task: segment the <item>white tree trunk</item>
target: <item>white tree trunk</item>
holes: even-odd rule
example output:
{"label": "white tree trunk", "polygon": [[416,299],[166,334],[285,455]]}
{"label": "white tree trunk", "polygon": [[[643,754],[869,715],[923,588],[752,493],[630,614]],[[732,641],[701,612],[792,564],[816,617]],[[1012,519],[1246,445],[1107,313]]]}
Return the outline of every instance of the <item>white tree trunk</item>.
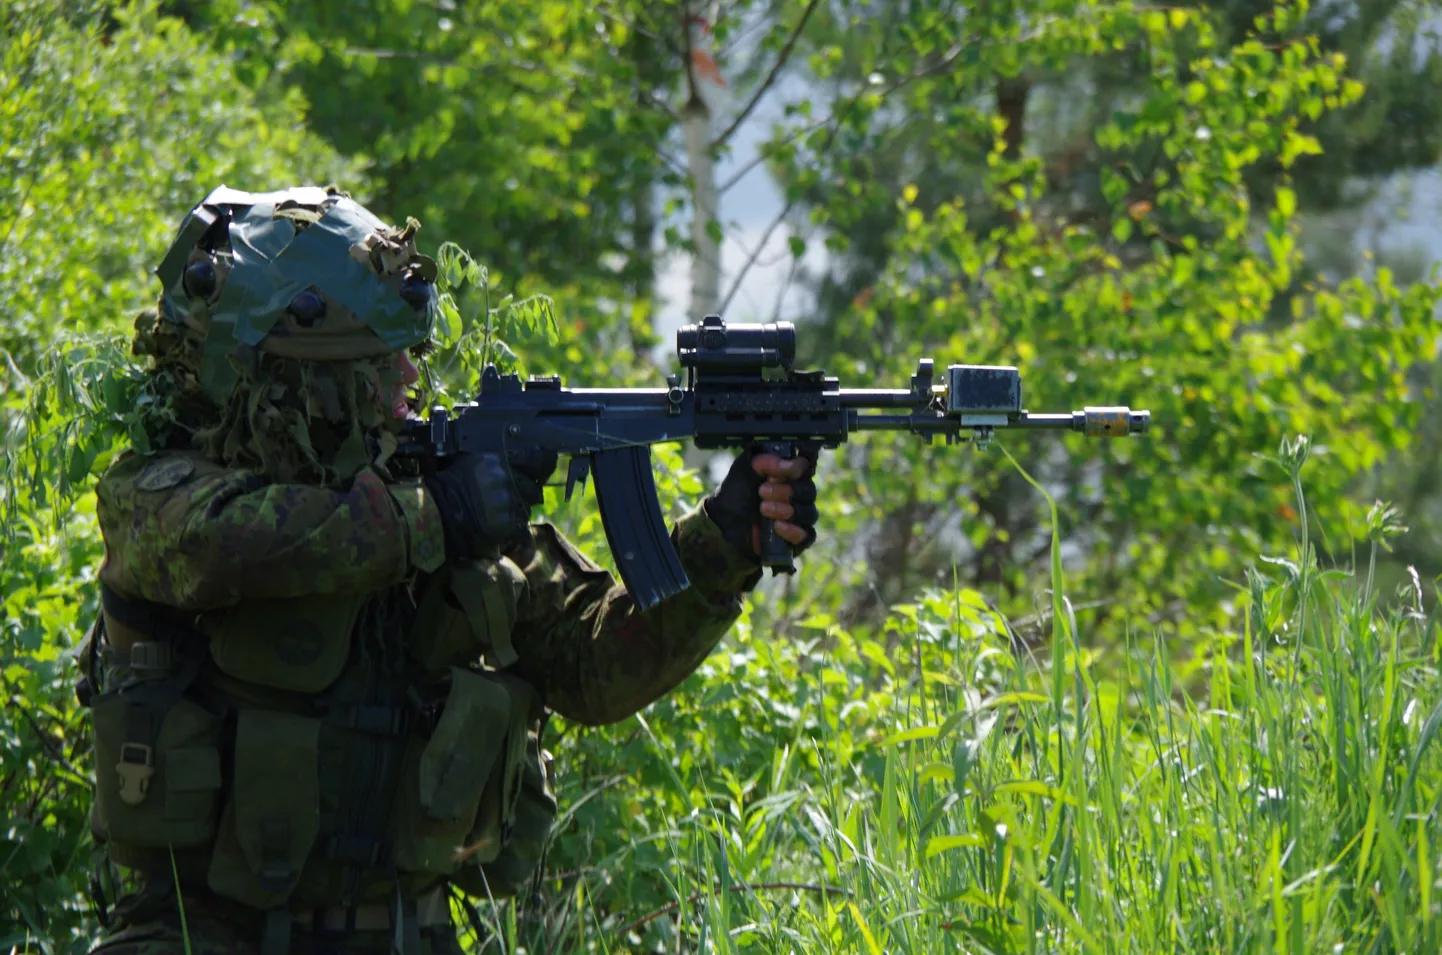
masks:
{"label": "white tree trunk", "polygon": [[[689,317],[694,322],[718,311],[720,306],[721,250],[719,236],[718,195],[712,146],[714,109],[706,94],[713,92],[717,82],[723,84],[713,57],[710,25],[718,14],[717,4],[702,1],[700,17],[686,13],[687,48],[689,60],[686,64],[689,96],[680,116],[692,189],[691,237],[694,250],[691,265],[691,298]],[[688,11],[689,3],[681,9]]]}
{"label": "white tree trunk", "polygon": [[691,271],[691,296],[690,319],[696,321],[718,310],[720,294],[720,244],[713,236],[718,232],[709,225],[717,219],[718,198],[713,157],[710,150],[712,118],[711,108],[700,95],[693,95],[686,105],[682,120],[688,168],[692,183],[693,212],[691,233],[694,247]]}

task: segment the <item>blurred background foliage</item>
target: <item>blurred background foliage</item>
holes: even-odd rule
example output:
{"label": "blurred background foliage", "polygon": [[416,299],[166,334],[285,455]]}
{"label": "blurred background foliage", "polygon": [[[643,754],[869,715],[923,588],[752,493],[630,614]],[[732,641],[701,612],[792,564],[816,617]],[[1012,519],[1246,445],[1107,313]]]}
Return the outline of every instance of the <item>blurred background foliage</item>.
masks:
{"label": "blurred background foliage", "polygon": [[[878,950],[1028,949],[1043,922],[1086,951],[1060,910],[1101,917],[1064,886],[1087,834],[1030,807],[1063,791],[1066,746],[1121,746],[1119,712],[1136,711],[1136,778],[1149,780],[1173,697],[1199,732],[1211,729],[1187,696],[1259,707],[1251,732],[1287,733],[1304,660],[1287,649],[1320,634],[1292,617],[1329,598],[1339,631],[1381,640],[1362,620],[1404,583],[1413,617],[1384,618],[1407,665],[1333,676],[1360,701],[1340,723],[1328,695],[1309,701],[1357,741],[1355,758],[1331,772],[1274,751],[1292,821],[1247,808],[1245,865],[1201,837],[1178,842],[1235,893],[1184,917],[1218,951],[1389,937],[1393,951],[1436,939],[1435,924],[1402,925],[1384,906],[1338,917],[1326,877],[1273,909],[1256,909],[1244,872],[1271,872],[1285,886],[1341,857],[1427,909],[1436,806],[1412,829],[1377,833],[1382,809],[1412,812],[1410,789],[1376,766],[1430,738],[1405,701],[1435,697],[1435,582],[1442,568],[1437,288],[1427,248],[1377,240],[1407,209],[1442,148],[1442,66],[1435,13],[1425,2],[1211,0],[1167,7],[1113,0],[610,2],[414,0],[0,0],[0,424],[7,431],[0,602],[0,944],[80,951],[93,924],[85,904],[87,754],[68,655],[93,616],[100,545],[86,488],[123,445],[130,320],[157,293],[149,273],[183,213],[211,188],[338,182],[385,218],[420,217],[427,252],[451,242],[457,307],[437,369],[445,395],[463,394],[476,370],[469,349],[490,305],[506,363],[580,384],[655,384],[668,353],[658,274],[675,257],[705,252],[687,226],[707,206],[683,124],[704,113],[712,159],[738,155],[739,130],[751,130],[754,168],[782,197],[771,231],[786,236],[805,360],[856,387],[901,386],[918,358],[1020,365],[1032,411],[1121,402],[1153,411],[1152,434],[1111,444],[1003,434],[1001,444],[1039,483],[1032,486],[1002,454],[873,437],[824,456],[823,536],[798,577],[768,582],[734,635],[686,686],[639,718],[599,731],[554,724],[565,809],[541,907],[496,913],[514,934],[541,924],[554,950],[624,947]],[[940,832],[1002,826],[1017,811],[1046,885],[986,839],[927,848]],[[677,514],[705,493],[705,460],[664,449],[655,462],[665,503]],[[882,741],[942,723],[954,709],[971,735],[915,764]],[[608,559],[593,500],[548,498],[548,512],[601,561]],[[1275,859],[1266,840],[1303,820],[1333,820],[1345,839]],[[868,920],[960,908],[967,931],[903,937]],[[1026,772],[1019,741],[1007,772],[978,790],[970,761],[1005,739],[1042,739]],[[727,887],[766,880],[802,883],[799,923]],[[1285,438],[1308,434],[1305,500],[1276,456]],[[1128,775],[1112,767],[1080,778],[1070,804],[1101,800]],[[1148,904],[1177,905],[1164,876],[1143,866],[1124,875],[1158,888]],[[1313,598],[1321,568],[1374,568]],[[1211,772],[1264,779],[1258,766],[1211,752]],[[902,769],[951,795],[897,795]],[[736,233],[725,183],[711,235]],[[1053,628],[1064,570],[1076,620]],[[1165,773],[1157,799],[1202,799]],[[984,712],[1028,708],[994,736]],[[848,884],[854,916],[821,885]],[[1093,886],[1118,912],[1140,903]],[[1238,792],[1205,797],[1243,813]],[[1014,775],[1045,789],[994,789]],[[1104,825],[1131,831],[1118,802]],[[772,320],[732,304],[729,320]],[[693,316],[732,299],[692,300]],[[1059,509],[1055,538],[1043,489]]]}

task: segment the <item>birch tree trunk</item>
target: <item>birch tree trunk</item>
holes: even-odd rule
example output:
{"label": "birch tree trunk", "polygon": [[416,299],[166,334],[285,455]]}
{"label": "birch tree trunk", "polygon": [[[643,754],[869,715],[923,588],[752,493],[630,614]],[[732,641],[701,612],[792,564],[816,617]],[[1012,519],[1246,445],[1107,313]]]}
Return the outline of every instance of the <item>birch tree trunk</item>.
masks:
{"label": "birch tree trunk", "polygon": [[717,218],[718,197],[712,149],[712,109],[701,93],[697,69],[697,61],[710,63],[710,33],[689,16],[685,25],[690,53],[686,64],[689,96],[682,113],[682,126],[687,158],[687,167],[692,186],[693,209],[691,235],[694,248],[691,269],[691,291],[690,320],[695,321],[718,310],[720,298],[720,230]]}

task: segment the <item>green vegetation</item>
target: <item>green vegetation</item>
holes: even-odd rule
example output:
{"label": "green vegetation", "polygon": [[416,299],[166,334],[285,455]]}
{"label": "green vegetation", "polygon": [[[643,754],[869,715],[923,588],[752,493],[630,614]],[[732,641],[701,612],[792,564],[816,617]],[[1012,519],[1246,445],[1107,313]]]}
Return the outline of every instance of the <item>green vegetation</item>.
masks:
{"label": "green vegetation", "polygon": [[[706,201],[697,156],[724,157],[740,124],[770,122],[756,170],[779,184],[795,276],[817,294],[800,330],[808,359],[856,386],[892,384],[920,358],[1020,365],[1034,410],[1124,401],[1154,412],[1153,434],[1107,445],[1021,435],[988,453],[872,438],[824,459],[823,536],[798,577],[769,583],[725,644],[672,696],[613,728],[550,725],[564,810],[537,900],[475,912],[500,927],[508,952],[1425,952],[1442,950],[1439,557],[1436,516],[1372,504],[1382,487],[1420,511],[1436,503],[1438,286],[1410,267],[1315,268],[1307,226],[1380,177],[1437,163],[1442,53],[1401,56],[1383,39],[1418,27],[1425,3],[1376,3],[1355,23],[1328,4],[1226,0],[1167,7],[1118,0],[1023,0],[955,9],[950,2],[785,4],[745,0],[701,24],[684,3],[283,0],[0,0],[0,516],[0,950],[82,952],[95,925],[87,904],[89,758],[69,654],[94,614],[101,547],[86,489],[119,451],[133,407],[128,327],[157,291],[148,272],[183,212],[211,187],[337,181],[384,216],[422,218],[427,252],[442,247],[454,297],[436,369],[441,398],[470,387],[479,347],[526,371],[559,371],[578,384],[655,382],[656,267],[664,255],[747,234],[726,212],[687,228]],[[698,459],[668,450],[655,461],[665,503],[679,512],[705,492]],[[548,513],[598,559],[608,559],[593,499],[548,499]],[[681,136],[720,78],[732,84],[698,153]],[[831,257],[807,278],[802,256],[821,246]],[[730,304],[728,319],[771,319]]]}
{"label": "green vegetation", "polygon": [[[1056,562],[1054,610],[1063,622],[1037,656],[976,591],[960,588],[927,593],[874,628],[843,629],[821,614],[778,636],[755,614],[726,652],[630,733],[584,743],[565,796],[573,807],[626,771],[621,786],[644,784],[617,813],[585,806],[561,836],[562,855],[587,867],[580,891],[555,903],[569,918],[560,951],[596,944],[603,913],[662,879],[666,889],[657,901],[684,900],[660,918],[612,934],[609,949],[674,950],[676,934],[716,952],[1427,952],[1442,944],[1436,900],[1442,689],[1437,668],[1442,632],[1414,589],[1388,610],[1373,586],[1374,559],[1397,529],[1378,511],[1355,574],[1271,556],[1237,580],[1236,629],[1190,648],[1194,662],[1175,659],[1165,642],[1141,632],[1094,651],[1069,610]],[[633,902],[613,926],[641,919]],[[1286,448],[1294,466],[1306,449]]]}

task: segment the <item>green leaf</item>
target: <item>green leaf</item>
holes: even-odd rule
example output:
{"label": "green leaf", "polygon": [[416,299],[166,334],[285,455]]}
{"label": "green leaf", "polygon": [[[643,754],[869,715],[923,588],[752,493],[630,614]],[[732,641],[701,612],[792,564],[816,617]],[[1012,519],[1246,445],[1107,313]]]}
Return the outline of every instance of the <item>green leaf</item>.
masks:
{"label": "green leaf", "polygon": [[938,734],[937,726],[921,726],[902,731],[891,735],[883,739],[879,745],[885,747],[918,740],[935,738]]}
{"label": "green leaf", "polygon": [[974,833],[961,833],[933,837],[927,841],[925,851],[925,858],[930,859],[944,852],[959,848],[975,848],[985,846],[988,842],[983,837]]}

